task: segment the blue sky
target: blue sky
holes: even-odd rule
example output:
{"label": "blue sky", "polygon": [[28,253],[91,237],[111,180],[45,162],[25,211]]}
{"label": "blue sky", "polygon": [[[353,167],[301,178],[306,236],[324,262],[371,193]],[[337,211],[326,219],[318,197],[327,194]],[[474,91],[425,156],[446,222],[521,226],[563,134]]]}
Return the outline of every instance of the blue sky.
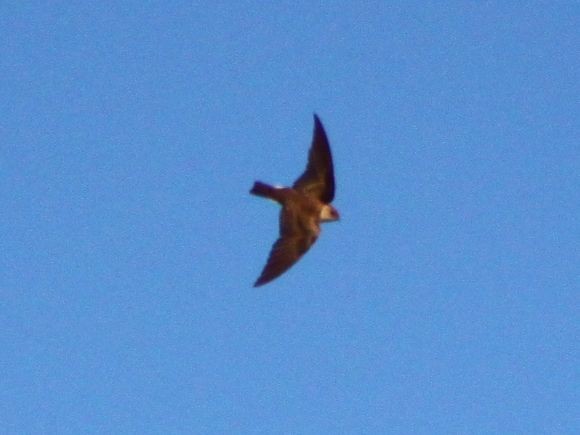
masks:
{"label": "blue sky", "polygon": [[[0,433],[160,433],[510,433],[578,433],[580,235],[579,6],[576,2],[162,2],[10,2],[0,6],[1,212],[0,219]],[[254,180],[288,185],[304,170],[315,111],[325,124],[334,154],[340,223],[325,225],[319,241],[291,271],[265,287],[251,288],[277,235],[278,206],[247,194]]]}

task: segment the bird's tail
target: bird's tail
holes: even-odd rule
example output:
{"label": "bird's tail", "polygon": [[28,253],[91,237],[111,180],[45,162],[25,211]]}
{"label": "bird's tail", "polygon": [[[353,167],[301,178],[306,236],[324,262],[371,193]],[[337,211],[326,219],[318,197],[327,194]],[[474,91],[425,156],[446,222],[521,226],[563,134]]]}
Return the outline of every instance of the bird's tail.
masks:
{"label": "bird's tail", "polygon": [[281,190],[260,181],[256,181],[250,191],[250,193],[254,195],[271,199],[277,202],[281,202],[282,199]]}

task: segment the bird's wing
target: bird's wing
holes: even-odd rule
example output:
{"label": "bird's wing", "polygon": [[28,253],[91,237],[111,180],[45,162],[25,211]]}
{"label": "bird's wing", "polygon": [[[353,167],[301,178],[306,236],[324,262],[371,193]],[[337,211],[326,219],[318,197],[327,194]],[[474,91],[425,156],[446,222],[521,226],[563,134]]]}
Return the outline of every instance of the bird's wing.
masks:
{"label": "bird's wing", "polygon": [[316,237],[280,237],[274,244],[270,253],[267,263],[258,279],[254,285],[256,287],[263,285],[273,280],[285,272],[300,259],[305,252],[310,248],[316,239]]}
{"label": "bird's wing", "polygon": [[305,171],[294,183],[293,188],[304,193],[315,197],[325,203],[329,203],[333,200],[335,192],[335,186],[333,166],[333,162],[328,139],[323,126],[316,113],[314,116],[314,129],[313,138],[309,154],[308,163]]}
{"label": "bird's wing", "polygon": [[309,249],[313,245],[317,238],[320,230],[317,223],[311,228],[304,223],[305,216],[300,216],[291,208],[284,207],[280,216],[280,236],[271,249],[268,260],[260,276],[253,286],[258,287],[273,280],[285,272],[299,260]]}

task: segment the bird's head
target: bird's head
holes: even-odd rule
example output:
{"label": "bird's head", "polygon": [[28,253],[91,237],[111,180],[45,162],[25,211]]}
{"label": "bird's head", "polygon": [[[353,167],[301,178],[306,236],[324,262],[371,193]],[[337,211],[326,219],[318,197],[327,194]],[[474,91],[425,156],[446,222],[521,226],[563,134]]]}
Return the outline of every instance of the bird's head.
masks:
{"label": "bird's head", "polygon": [[333,206],[329,204],[325,204],[322,208],[320,212],[320,220],[323,222],[329,222],[336,221],[340,219],[340,216],[338,212]]}

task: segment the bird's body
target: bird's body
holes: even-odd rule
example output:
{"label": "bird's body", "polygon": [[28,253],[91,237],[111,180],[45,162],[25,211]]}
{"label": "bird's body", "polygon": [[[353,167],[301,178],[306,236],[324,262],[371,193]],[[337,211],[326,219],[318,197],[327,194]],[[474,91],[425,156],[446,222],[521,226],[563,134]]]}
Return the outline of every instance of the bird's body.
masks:
{"label": "bird's body", "polygon": [[335,186],[332,159],[327,137],[321,122],[315,114],[315,129],[307,167],[305,171],[297,180],[291,188],[286,187],[280,188],[271,186],[261,182],[256,182],[250,192],[255,195],[271,199],[279,203],[282,207],[280,214],[280,236],[273,246],[268,261],[254,286],[260,286],[278,277],[296,263],[299,259],[312,245],[320,235],[320,223],[334,221],[339,219],[339,214],[330,203],[334,197]]}

